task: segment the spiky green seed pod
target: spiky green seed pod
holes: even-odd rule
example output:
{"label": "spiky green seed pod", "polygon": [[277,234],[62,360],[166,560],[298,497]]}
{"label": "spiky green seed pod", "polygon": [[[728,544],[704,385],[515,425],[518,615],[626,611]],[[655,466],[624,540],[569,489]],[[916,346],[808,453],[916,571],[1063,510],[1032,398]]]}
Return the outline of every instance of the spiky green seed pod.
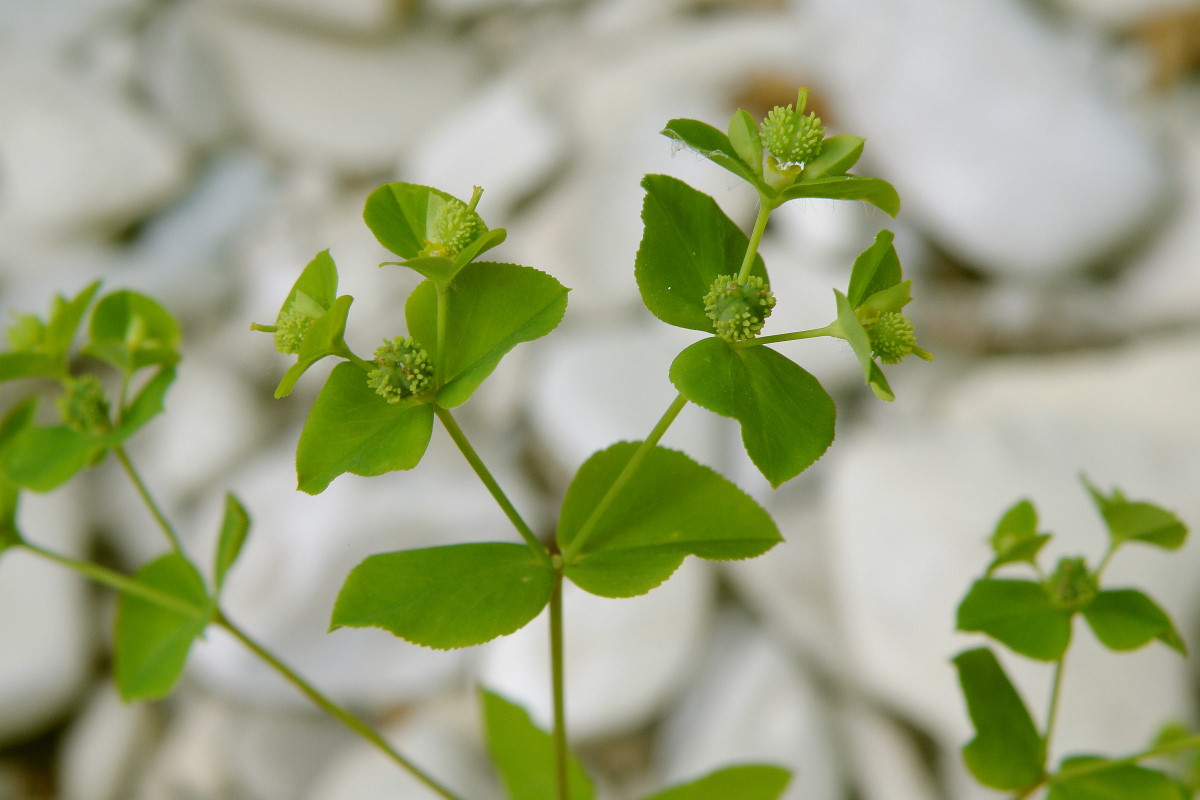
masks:
{"label": "spiky green seed pod", "polygon": [[1089,571],[1084,558],[1061,558],[1055,570],[1043,584],[1052,604],[1057,608],[1073,612],[1082,610],[1092,603],[1099,591],[1098,581]]}
{"label": "spiky green seed pod", "polygon": [[47,328],[44,322],[34,314],[19,313],[14,315],[13,323],[6,330],[8,345],[13,352],[30,353],[44,352],[46,344]]}
{"label": "spiky green seed pod", "polygon": [[295,354],[299,353],[305,336],[316,320],[294,308],[288,308],[281,311],[275,324],[274,335],[274,343],[277,350],[285,354]]}
{"label": "spiky green seed pod", "polygon": [[106,432],[110,429],[109,404],[101,383],[94,376],[84,375],[77,378],[68,378],[64,385],[64,392],[56,400],[56,405],[62,420],[68,427],[79,432],[97,434]]}
{"label": "spiky green seed pod", "polygon": [[777,300],[761,277],[751,275],[745,284],[739,285],[733,276],[723,275],[716,279],[703,299],[706,314],[713,323],[717,335],[730,343],[754,337],[761,331],[766,318],[770,316]]}
{"label": "spiky green seed pod", "polygon": [[425,254],[454,257],[473,240],[482,228],[482,222],[476,213],[458,199],[450,199],[438,211],[429,232],[430,236],[426,243]]}
{"label": "spiky green seed pod", "polygon": [[787,168],[805,164],[819,156],[823,148],[825,130],[815,113],[804,114],[791,105],[775,107],[760,124],[760,136],[764,149],[770,153],[780,168]]}
{"label": "spiky green seed pod", "polygon": [[873,322],[865,326],[875,355],[885,364],[895,364],[914,352],[917,347],[917,343],[913,324],[907,316],[895,311],[888,311],[883,313]]}
{"label": "spiky green seed pod", "polygon": [[404,399],[424,393],[432,385],[434,370],[426,352],[410,338],[398,337],[385,341],[375,352],[374,361],[376,368],[369,371],[367,384],[390,403],[397,403]]}

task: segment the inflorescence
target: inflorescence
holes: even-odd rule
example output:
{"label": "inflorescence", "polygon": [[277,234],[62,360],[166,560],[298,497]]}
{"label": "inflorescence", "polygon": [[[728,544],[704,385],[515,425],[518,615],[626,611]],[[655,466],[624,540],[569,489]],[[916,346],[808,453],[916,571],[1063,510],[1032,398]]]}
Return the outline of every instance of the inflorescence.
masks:
{"label": "inflorescence", "polygon": [[714,281],[704,299],[706,314],[713,323],[717,335],[726,341],[734,342],[752,338],[760,332],[766,319],[771,313],[776,303],[775,297],[761,277],[751,275],[744,284],[738,284],[732,275],[721,275]]}
{"label": "inflorescence", "polygon": [[397,403],[407,398],[424,393],[432,386],[434,370],[426,351],[409,338],[395,337],[377,348],[374,359],[375,368],[368,372],[368,385],[390,403]]}

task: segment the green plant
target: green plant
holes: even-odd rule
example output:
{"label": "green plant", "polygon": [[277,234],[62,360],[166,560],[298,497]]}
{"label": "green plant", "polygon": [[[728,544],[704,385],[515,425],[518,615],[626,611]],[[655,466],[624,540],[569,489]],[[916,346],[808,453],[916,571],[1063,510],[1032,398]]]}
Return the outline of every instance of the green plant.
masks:
{"label": "green plant", "polygon": [[[515,346],[551,333],[566,313],[568,290],[549,274],[527,266],[477,260],[507,237],[504,229],[487,227],[480,212],[481,188],[466,202],[434,188],[404,183],[381,185],[366,201],[363,219],[382,245],[402,260],[385,264],[412,269],[424,279],[405,302],[406,332],[388,331],[370,360],[352,352],[344,339],[353,297],[338,294],[338,268],[327,250],[305,266],[272,323],[251,326],[272,334],[277,350],[296,357],[276,387],[275,397],[287,397],[310,366],[327,357],[338,359],[309,412],[295,452],[298,489],[316,495],[343,474],[370,476],[418,467],[436,421],[441,424],[511,523],[519,541],[470,543],[370,555],[349,574],[332,610],[331,627],[378,627],[422,646],[445,649],[476,645],[518,630],[549,607],[554,723],[550,733],[537,729],[523,710],[485,690],[481,699],[491,753],[510,796],[542,800],[592,797],[591,784],[566,744],[563,579],[595,595],[618,598],[644,594],[669,579],[687,556],[729,561],[760,556],[782,539],[769,514],[727,478],[658,442],[688,402],[738,421],[749,458],[774,488],[798,475],[820,458],[834,438],[835,403],[810,372],[768,345],[825,336],[847,340],[872,391],[886,401],[895,397],[881,368],[911,354],[928,360],[902,310],[912,297],[887,230],[855,259],[845,291],[834,290],[836,318],[819,328],[760,336],[776,302],[758,247],[770,216],[782,203],[801,198],[863,200],[894,216],[900,200],[885,180],[848,174],[863,150],[863,139],[848,135],[827,136],[800,91],[795,105],[776,108],[760,126],[745,110],[734,114],[725,133],[697,120],[673,119],[663,132],[745,181],[758,195],[758,213],[748,237],[708,196],[671,177],[645,177],[644,232],[633,270],[645,306],[664,323],[696,331],[700,339],[675,356],[669,376],[679,394],[643,441],[616,443],[585,460],[568,486],[552,536],[538,536],[486,466],[454,415]],[[156,301],[127,290],[102,296],[91,310],[82,364],[115,368],[118,387],[110,392],[92,371],[75,374],[72,344],[99,288],[94,284],[72,299],[58,298],[47,320],[22,315],[10,331],[10,351],[0,355],[0,379],[46,378],[58,384],[61,425],[38,423],[36,394],[17,404],[0,423],[0,548],[21,547],[78,571],[121,592],[115,628],[115,679],[123,698],[142,701],[169,694],[182,671],[192,642],[212,624],[225,629],[325,709],[447,799],[458,795],[391,747],[369,724],[327,698],[229,619],[220,605],[221,589],[251,526],[249,515],[237,498],[228,495],[209,587],[124,450],[123,443],[161,410],[179,358],[179,325]],[[112,451],[166,536],[170,550],[129,576],[45,549],[24,536],[16,520],[19,492],[53,490]],[[786,770],[743,764],[652,795],[657,800],[704,798],[776,799],[788,781]]]}
{"label": "green plant", "polygon": [[[990,539],[994,557],[981,579],[975,581],[957,609],[958,630],[983,633],[1018,654],[1054,665],[1053,681],[1042,730],[1038,729],[1025,703],[992,650],[985,646],[961,652],[954,659],[976,736],[963,749],[964,762],[980,784],[1014,793],[1013,798],[1027,798],[1045,786],[1047,800],[1102,800],[1107,797],[1146,800],[1181,800],[1193,797],[1198,787],[1195,756],[1172,773],[1145,766],[1140,762],[1200,749],[1200,736],[1174,724],[1166,726],[1154,742],[1138,753],[1114,758],[1083,754],[1064,757],[1055,771],[1047,763],[1055,727],[1067,653],[1071,643],[1075,618],[1081,615],[1102,645],[1117,652],[1138,649],[1156,640],[1185,655],[1185,646],[1168,614],[1146,594],[1135,588],[1108,588],[1103,574],[1119,548],[1134,542],[1174,551],[1184,544],[1188,530],[1173,513],[1146,502],[1128,500],[1118,489],[1106,494],[1084,481],[1109,532],[1107,549],[1094,569],[1081,557],[1063,557],[1049,573],[1040,567],[1037,556],[1052,537],[1039,531],[1037,511],[1028,499],[1017,503],[1004,514]],[[993,578],[997,570],[1020,565],[1034,578]]]}

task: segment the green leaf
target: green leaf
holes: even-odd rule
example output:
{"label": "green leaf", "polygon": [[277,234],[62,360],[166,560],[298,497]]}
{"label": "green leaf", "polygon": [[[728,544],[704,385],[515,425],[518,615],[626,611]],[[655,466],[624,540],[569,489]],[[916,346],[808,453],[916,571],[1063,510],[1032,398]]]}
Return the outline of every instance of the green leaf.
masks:
{"label": "green leaf", "polygon": [[756,177],[761,179],[763,174],[763,149],[758,124],[748,112],[739,109],[730,120],[728,131],[728,137],[735,154],[740,161],[749,168]]}
{"label": "green leaf", "polygon": [[100,299],[92,313],[89,325],[89,342],[84,348],[84,352],[113,365],[127,374],[148,365],[174,365],[178,360],[181,335],[179,324],[171,314],[156,301],[149,297],[132,291],[124,290],[108,294]]}
{"label": "green leaf", "polygon": [[837,324],[859,362],[864,374],[864,379],[879,399],[889,402],[893,401],[895,397],[882,370],[874,360],[870,340],[847,297],[835,289],[834,291],[838,315]]}
{"label": "green leaf", "polygon": [[418,645],[441,649],[449,649],[477,645],[519,630],[540,613],[550,599],[555,574],[546,560],[540,559],[524,544],[489,542],[445,546],[379,554],[368,557],[351,572],[340,591],[332,615],[331,630],[341,627],[379,627]]}
{"label": "green leaf", "polygon": [[66,482],[91,462],[93,458],[104,446],[93,436],[62,426],[45,427],[29,426],[16,435],[3,455],[3,467],[12,482],[18,486],[40,492],[50,491]]}
{"label": "green leaf", "polygon": [[28,377],[55,377],[61,373],[63,366],[60,361],[44,353],[12,352],[0,353],[0,382]]}
{"label": "green leaf", "polygon": [[348,472],[360,476],[372,476],[415,467],[425,452],[432,432],[433,408],[415,398],[391,405],[369,387],[365,371],[347,361],[335,367],[311,409],[299,439],[296,459],[299,490],[312,494],[321,493],[335,477]]}
{"label": "green leaf", "polygon": [[[20,487],[9,478],[6,470],[0,468],[0,554],[9,547],[19,543],[21,539],[16,523],[16,515],[18,507]],[[4,465],[4,457],[10,443],[23,431],[31,425],[37,405],[36,397],[29,397],[9,410],[0,423],[0,466]]]}
{"label": "green leaf", "polygon": [[670,138],[675,139],[719,166],[723,167],[755,187],[762,194],[772,198],[776,192],[760,178],[761,168],[761,154],[757,172],[742,158],[728,136],[704,122],[688,119],[674,119],[669,121],[661,133]]}
{"label": "green leaf", "polygon": [[152,378],[143,385],[134,399],[123,413],[119,424],[111,433],[101,437],[97,437],[97,441],[107,446],[115,446],[128,439],[164,409],[165,396],[176,376],[175,367],[167,366],[161,368]]}
{"label": "green leaf", "polygon": [[242,503],[231,493],[226,493],[224,513],[217,544],[214,562],[214,579],[216,590],[219,594],[223,586],[226,574],[235,562],[247,537],[250,525],[250,518]]}
{"label": "green leaf", "polygon": [[[556,800],[557,795],[554,747],[551,736],[537,727],[524,709],[492,692],[481,688],[480,694],[489,753],[499,773],[510,800]],[[569,794],[572,800],[593,800],[594,789],[582,766],[573,754],[568,754],[568,772]]]}
{"label": "green leaf", "polygon": [[282,398],[290,393],[301,376],[314,364],[328,356],[349,357],[350,353],[344,341],[345,328],[349,310],[354,298],[347,294],[335,299],[329,309],[316,319],[304,337],[296,362],[285,373],[274,393],[276,398]]}
{"label": "green leaf", "polygon": [[729,800],[733,798],[740,800],[779,800],[792,777],[788,770],[773,765],[738,765],[719,770],[695,781],[675,786],[649,796],[642,800]]}
{"label": "green leaf", "polygon": [[465,402],[495,368],[504,356],[517,345],[546,335],[558,325],[565,313],[568,289],[551,276],[533,268],[511,264],[477,262],[464,266],[447,289],[446,308],[445,353],[438,353],[437,346],[438,289],[432,281],[423,282],[411,294],[406,305],[406,317],[410,335],[425,348],[443,380],[435,399],[441,407],[452,408]]}
{"label": "green leaf", "polygon": [[870,296],[899,284],[902,278],[901,266],[894,247],[894,234],[888,230],[880,230],[873,243],[856,258],[852,270],[846,296],[853,308],[859,308]]}
{"label": "green leaf", "polygon": [[1114,589],[1100,591],[1090,605],[1083,610],[1084,617],[1099,640],[1108,648],[1117,651],[1133,650],[1141,647],[1156,638],[1186,656],[1186,648],[1167,613],[1144,593],[1134,589]]}
{"label": "green leaf", "polygon": [[88,286],[72,299],[68,300],[60,295],[55,298],[47,326],[47,353],[54,361],[64,364],[69,354],[80,324],[101,282],[97,280]]}
{"label": "green leaf", "polygon": [[765,346],[735,347],[716,337],[698,341],[680,353],[671,365],[669,376],[676,388],[690,401],[718,414],[737,419],[741,426],[742,440],[748,455],[774,488],[794,477],[820,458],[834,439],[836,410],[832,400],[813,376],[784,356]]}
{"label": "green leaf", "polygon": [[193,641],[200,636],[212,618],[214,608],[200,575],[182,556],[172,553],[159,558],[136,572],[136,581],[164,598],[172,605],[161,604],[128,592],[122,593],[117,610],[114,641],[115,677],[120,694],[125,701],[158,699],[168,694],[180,677]]}
{"label": "green leaf", "polygon": [[289,311],[296,311],[314,319],[318,318],[331,308],[337,295],[338,275],[336,265],[328,249],[318,253],[307,265],[293,285],[280,309],[280,314]]}
{"label": "green leaf", "polygon": [[1120,490],[1114,490],[1111,495],[1106,496],[1084,478],[1083,482],[1092,496],[1109,530],[1113,547],[1132,541],[1140,542],[1171,550],[1177,549],[1183,545],[1187,536],[1187,528],[1175,514],[1151,503],[1128,501]]}
{"label": "green leaf", "polygon": [[[648,175],[641,181],[646,193],[641,214],[645,226],[635,263],[635,276],[644,304],[655,316],[666,323],[711,334],[715,328],[705,312],[703,298],[719,275],[737,275],[749,243],[747,236],[728,218],[711,197],[674,178],[661,175]],[[756,255],[751,274],[767,280],[767,273],[761,257]]]}
{"label": "green leaf", "polygon": [[864,139],[852,135],[845,134],[824,138],[820,155],[805,165],[799,179],[801,183],[829,176],[842,175],[856,163],[862,154],[864,143]]}
{"label": "green leaf", "polygon": [[1176,784],[1165,774],[1159,771],[1131,764],[1112,762],[1102,758],[1090,756],[1075,756],[1062,760],[1059,773],[1051,778],[1046,800],[1184,800],[1184,796]]}
{"label": "green leaf", "polygon": [[987,647],[962,652],[953,659],[976,736],[963,749],[964,763],[982,785],[1002,790],[1017,791],[1037,784],[1044,774],[1045,746],[1024,702],[993,653]]}
{"label": "green leaf", "polygon": [[1045,544],[1052,538],[1050,534],[1038,534],[1037,529],[1038,520],[1036,509],[1028,499],[1019,502],[1007,510],[997,525],[990,540],[993,551],[996,555],[987,570],[988,576],[1000,566],[1010,563],[1027,562],[1035,565],[1037,555]]}
{"label": "green leaf", "polygon": [[608,501],[594,521],[590,519],[638,449],[641,443],[624,441],[594,454],[583,464],[567,490],[560,513],[557,537],[566,567],[564,574],[587,592],[608,597],[627,597],[646,593],[669,578],[687,555],[716,560],[734,560],[760,556],[782,539],[770,516],[751,498],[720,475],[679,452],[657,446],[646,452],[644,460]]}
{"label": "green leaf", "polygon": [[984,633],[1018,653],[1034,659],[1052,661],[1061,658],[1069,645],[1071,636],[1071,613],[1055,607],[1041,584],[1024,580],[983,578],[975,582],[959,605],[957,617],[957,627],[960,631]]}
{"label": "green leaf", "polygon": [[448,194],[428,186],[399,182],[381,185],[368,196],[364,209],[364,221],[383,247],[405,258],[416,258],[427,245],[427,232],[439,209],[454,198]]}
{"label": "green leaf", "polygon": [[900,210],[900,202],[898,194],[891,185],[882,179],[849,175],[820,177],[805,181],[800,181],[783,190],[780,194],[782,201],[804,198],[823,198],[839,200],[861,200],[871,203],[894,218]]}

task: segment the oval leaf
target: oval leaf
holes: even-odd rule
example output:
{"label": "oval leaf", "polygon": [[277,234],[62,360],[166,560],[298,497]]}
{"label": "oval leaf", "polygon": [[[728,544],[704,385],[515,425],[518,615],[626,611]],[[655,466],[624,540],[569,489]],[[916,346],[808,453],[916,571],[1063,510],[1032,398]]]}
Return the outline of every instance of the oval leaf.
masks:
{"label": "oval leaf", "polygon": [[410,335],[423,346],[438,369],[442,382],[435,401],[447,409],[464,403],[495,368],[504,356],[517,345],[546,335],[558,325],[565,313],[568,289],[551,276],[533,268],[512,264],[477,262],[464,266],[447,289],[446,304],[445,354],[436,351],[438,305],[437,288],[432,281],[424,282],[413,291],[406,305],[406,317]]}
{"label": "oval leaf", "polygon": [[1182,546],[1187,536],[1187,529],[1175,514],[1151,503],[1127,500],[1120,490],[1115,490],[1109,495],[1105,495],[1084,478],[1084,483],[1096,504],[1109,530],[1113,546],[1118,546],[1128,541],[1137,541],[1170,550],[1175,550]]}
{"label": "oval leaf", "polygon": [[[724,213],[712,198],[669,176],[647,175],[641,183],[646,190],[642,211],[644,231],[635,261],[635,276],[643,302],[654,315],[666,323],[711,334],[715,328],[705,312],[703,299],[719,275],[737,275],[749,243],[748,237]],[[767,273],[761,257],[756,255],[751,274],[767,279]]]}
{"label": "oval leaf", "polygon": [[411,403],[390,404],[369,387],[365,371],[346,361],[335,367],[311,409],[299,439],[296,460],[299,490],[312,494],[320,494],[339,474],[350,473],[361,476],[371,476],[415,467],[425,452],[432,432],[433,416],[432,407],[414,398]]}
{"label": "oval leaf", "polygon": [[1118,651],[1134,650],[1143,646],[1156,638],[1186,656],[1186,649],[1169,616],[1148,596],[1136,589],[1114,589],[1099,592],[1093,601],[1083,611],[1084,617],[1099,640],[1110,649]]}
{"label": "oval leaf", "polygon": [[[672,119],[660,133],[679,142],[716,164],[728,170],[754,186],[759,192],[768,196],[774,196],[774,190],[765,183],[756,171],[739,156],[738,150],[725,134],[705,122],[689,119]],[[758,172],[761,172],[761,152]]]}
{"label": "oval leaf", "polygon": [[338,596],[332,615],[331,630],[341,627],[379,627],[416,644],[439,649],[448,649],[477,645],[514,632],[536,617],[549,601],[554,579],[553,569],[524,545],[509,543],[472,543],[371,555],[349,574]]}
{"label": "oval leaf", "polygon": [[1087,756],[1075,756],[1064,760],[1060,766],[1060,772],[1051,779],[1046,800],[1184,800],[1184,796],[1176,784],[1163,772],[1127,763],[1114,763],[1102,758]]}
{"label": "oval leaf", "polygon": [[166,309],[150,297],[126,290],[108,294],[99,301],[92,313],[89,325],[89,341],[83,352],[112,364],[127,373],[152,364],[172,365],[178,361],[181,336],[179,324]]}
{"label": "oval leaf", "polygon": [[335,299],[329,309],[319,316],[305,335],[297,357],[297,362],[286,371],[275,391],[274,395],[277,399],[289,395],[299,379],[311,366],[327,356],[347,357],[349,353],[344,341],[344,335],[349,310],[354,298],[347,294]]}
{"label": "oval leaf", "polygon": [[667,579],[688,554],[715,560],[743,559],[758,556],[782,540],[771,518],[755,501],[723,477],[679,452],[655,446],[611,497],[605,498],[641,446],[625,441],[592,455],[578,471],[567,491],[560,514],[557,537],[566,567],[564,574],[587,592],[608,597],[624,597],[644,594]]}
{"label": "oval leaf", "polygon": [[1071,636],[1071,613],[1055,607],[1041,584],[1024,580],[984,578],[975,582],[958,607],[957,627],[960,631],[984,633],[1018,653],[1034,659],[1052,661],[1061,658],[1069,645]]}
{"label": "oval leaf", "polygon": [[858,308],[873,294],[891,288],[902,281],[902,270],[897,253],[894,248],[894,234],[888,230],[881,230],[877,234],[873,244],[857,256],[853,266],[846,296],[853,308]]}
{"label": "oval leaf", "polygon": [[214,580],[217,592],[221,590],[227,573],[236,560],[247,537],[250,525],[250,519],[248,513],[238,499],[231,493],[226,494],[225,507],[214,560]]}
{"label": "oval leaf", "polygon": [[784,792],[791,777],[789,770],[770,765],[738,765],[719,770],[695,781],[675,786],[646,797],[644,800],[726,800],[733,797],[739,800],[777,800]]}
{"label": "oval leaf", "polygon": [[158,699],[169,693],[179,679],[192,643],[204,630],[212,616],[213,608],[200,575],[182,556],[172,553],[155,560],[139,570],[135,577],[138,583],[174,602],[169,606],[126,592],[121,595],[116,616],[114,648],[116,682],[121,695],[126,701]]}
{"label": "oval leaf", "polygon": [[779,196],[784,200],[807,198],[823,198],[839,200],[861,200],[872,204],[894,218],[900,211],[900,199],[895,189],[887,182],[878,178],[844,175],[822,177],[807,181],[800,181],[785,189]]}
{"label": "oval leaf", "polygon": [[40,492],[50,491],[70,480],[77,472],[87,466],[103,447],[95,437],[63,426],[45,427],[29,426],[16,435],[3,454],[3,467],[12,482],[18,486]]}
{"label": "oval leaf", "polygon": [[426,246],[426,235],[428,227],[439,208],[447,202],[454,199],[451,195],[428,186],[399,182],[381,185],[367,197],[364,209],[364,220],[379,242],[390,251],[405,258],[415,258]]}
{"label": "oval leaf", "polygon": [[821,154],[805,165],[799,181],[809,181],[828,176],[842,175],[857,162],[863,150],[865,140],[856,136],[843,134],[823,139]]}
{"label": "oval leaf", "polygon": [[[488,750],[504,784],[509,800],[556,800],[557,794],[554,746],[550,735],[537,727],[526,710],[504,698],[487,690],[480,690]],[[572,800],[592,800],[594,793],[592,784],[575,755],[568,752],[568,770],[569,794]]]}
{"label": "oval leaf", "polygon": [[786,357],[765,346],[733,347],[722,339],[710,338],[693,344],[677,356],[670,368],[670,380],[688,400],[716,413],[739,420],[745,451],[774,488],[796,476],[819,458],[834,440],[836,409],[832,400],[813,376]]}
{"label": "oval leaf", "polygon": [[1040,783],[1044,772],[1045,747],[1026,706],[991,650],[980,648],[961,653],[953,659],[976,736],[963,749],[963,758],[970,771],[982,785],[1013,792]]}

